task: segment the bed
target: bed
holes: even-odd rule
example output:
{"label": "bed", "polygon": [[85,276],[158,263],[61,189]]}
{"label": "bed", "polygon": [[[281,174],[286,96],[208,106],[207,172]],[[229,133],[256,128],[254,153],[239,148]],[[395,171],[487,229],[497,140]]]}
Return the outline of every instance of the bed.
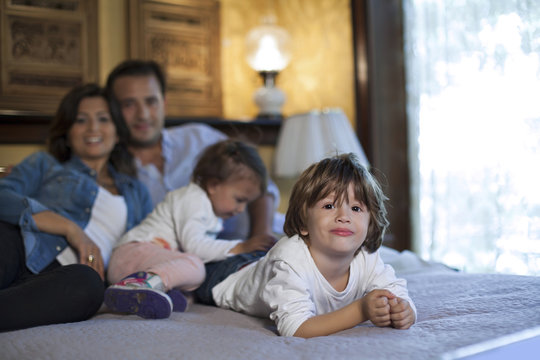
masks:
{"label": "bed", "polygon": [[409,331],[375,327],[369,322],[331,336],[306,339],[278,336],[272,322],[227,310],[192,303],[186,313],[175,313],[167,320],[145,320],[136,316],[126,316],[103,312],[84,322],[39,327],[0,334],[0,359],[242,359],[455,359],[477,351],[478,345],[512,343],[528,337],[527,347],[519,345],[522,352],[518,359],[540,359],[540,277],[493,274],[470,274],[457,272],[439,264],[422,261],[411,252],[398,252],[384,247],[381,251],[384,261],[394,266],[397,274],[407,280],[410,293],[418,309],[418,321]]}

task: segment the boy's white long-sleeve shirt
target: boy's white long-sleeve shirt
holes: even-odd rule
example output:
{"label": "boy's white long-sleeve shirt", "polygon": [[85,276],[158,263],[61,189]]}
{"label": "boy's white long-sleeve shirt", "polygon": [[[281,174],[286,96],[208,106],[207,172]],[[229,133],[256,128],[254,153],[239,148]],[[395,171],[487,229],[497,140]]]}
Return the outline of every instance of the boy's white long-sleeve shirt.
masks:
{"label": "boy's white long-sleeve shirt", "polygon": [[206,193],[201,187],[193,182],[186,186],[170,192],[166,196],[142,222],[124,235],[116,246],[135,241],[142,242],[152,242],[161,243],[166,242],[170,248],[196,255],[204,262],[218,261],[230,256],[229,251],[242,240],[223,240],[217,239],[217,235],[222,229],[222,220],[214,214],[211,202]]}
{"label": "boy's white long-sleeve shirt", "polygon": [[218,306],[261,317],[268,317],[275,321],[279,333],[284,336],[292,336],[303,322],[314,316],[331,312],[341,308],[364,296],[371,291],[377,289],[387,289],[397,296],[407,300],[416,314],[416,309],[408,294],[405,280],[397,278],[392,267],[384,264],[377,251],[371,254],[363,250],[355,257],[350,266],[349,281],[345,290],[340,292],[335,290],[319,271],[304,241],[298,235],[290,238],[285,237],[278,241],[264,258],[232,274],[212,289],[213,298]]}

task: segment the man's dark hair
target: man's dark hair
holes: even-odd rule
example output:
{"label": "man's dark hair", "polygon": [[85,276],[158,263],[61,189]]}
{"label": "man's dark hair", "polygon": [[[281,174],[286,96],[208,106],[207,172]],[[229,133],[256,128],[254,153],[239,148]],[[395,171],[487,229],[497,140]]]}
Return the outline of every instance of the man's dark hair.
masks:
{"label": "man's dark hair", "polygon": [[155,76],[159,82],[161,91],[164,97],[166,90],[166,80],[164,72],[160,65],[156,62],[152,60],[128,59],[119,64],[112,70],[107,79],[106,86],[107,90],[112,93],[112,88],[116,79],[125,76]]}

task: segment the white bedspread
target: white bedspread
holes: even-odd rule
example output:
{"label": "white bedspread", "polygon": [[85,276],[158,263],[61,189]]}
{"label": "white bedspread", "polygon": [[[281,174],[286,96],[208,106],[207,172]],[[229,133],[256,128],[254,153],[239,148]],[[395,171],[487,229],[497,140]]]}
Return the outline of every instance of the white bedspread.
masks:
{"label": "white bedspread", "polygon": [[422,262],[411,253],[387,253],[384,260],[394,265],[399,275],[407,279],[411,296],[416,304],[419,314],[417,323],[408,330],[397,330],[390,328],[378,328],[366,323],[331,336],[308,339],[277,336],[273,325],[270,321],[212,307],[194,304],[184,313],[175,313],[168,320],[146,320],[133,316],[126,316],[103,313],[86,322],[39,327],[0,334],[0,359],[239,359],[436,359],[454,349],[526,329],[540,326],[540,277],[487,274],[468,274],[453,272],[441,266]]}

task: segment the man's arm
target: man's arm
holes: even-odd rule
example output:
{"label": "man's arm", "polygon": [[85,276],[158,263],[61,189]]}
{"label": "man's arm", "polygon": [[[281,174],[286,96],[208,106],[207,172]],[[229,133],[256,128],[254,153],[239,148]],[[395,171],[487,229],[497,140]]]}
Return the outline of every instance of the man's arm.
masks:
{"label": "man's arm", "polygon": [[274,206],[275,200],[273,195],[267,193],[251,203],[249,206],[249,212],[251,224],[250,233],[250,237],[258,235],[274,235],[272,230]]}
{"label": "man's arm", "polygon": [[238,244],[230,250],[230,254],[235,254],[246,253],[258,250],[268,250],[274,245],[277,240],[273,233],[272,228],[274,203],[273,205],[273,195],[266,194],[250,204],[249,209],[250,222],[251,226],[249,238]]}
{"label": "man's arm", "polygon": [[266,192],[265,194],[250,204],[248,208],[248,214],[250,218],[250,237],[259,236],[265,236],[273,238],[274,242],[278,239],[274,235],[274,226],[273,226],[275,211],[279,205],[280,193],[278,187],[269,177]]}

